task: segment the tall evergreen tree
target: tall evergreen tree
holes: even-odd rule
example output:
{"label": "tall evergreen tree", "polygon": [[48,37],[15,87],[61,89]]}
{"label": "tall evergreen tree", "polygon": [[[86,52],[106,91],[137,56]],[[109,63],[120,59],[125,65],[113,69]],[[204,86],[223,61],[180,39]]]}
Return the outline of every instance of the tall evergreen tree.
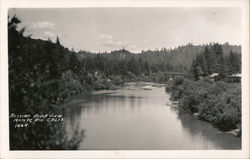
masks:
{"label": "tall evergreen tree", "polygon": [[228,57],[227,66],[227,73],[230,75],[234,74],[242,72],[241,71],[241,62],[240,55],[239,55],[232,50],[231,51]]}
{"label": "tall evergreen tree", "polygon": [[57,35],[56,39],[56,43],[57,45],[61,45],[60,42],[58,35]]}
{"label": "tall evergreen tree", "polygon": [[206,44],[204,51],[203,56],[204,54],[204,59],[206,62],[207,74],[211,74],[212,73],[211,66],[213,64],[212,59],[211,55],[212,57],[212,55],[207,45]]}

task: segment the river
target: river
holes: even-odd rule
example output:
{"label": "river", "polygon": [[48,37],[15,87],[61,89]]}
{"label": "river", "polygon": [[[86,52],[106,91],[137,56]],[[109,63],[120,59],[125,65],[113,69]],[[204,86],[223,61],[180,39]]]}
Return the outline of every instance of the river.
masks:
{"label": "river", "polygon": [[141,87],[144,85],[152,85],[153,83],[129,83],[118,90],[110,90],[96,91],[92,93],[76,95],[68,104],[70,110],[65,120],[67,123],[67,127],[69,134],[78,128],[84,130],[84,138],[77,148],[80,150],[188,150],[227,149],[241,149],[241,138],[234,137],[231,134],[223,133],[209,123],[199,120],[188,114],[183,114],[179,115],[177,108],[172,105],[169,99],[170,95],[165,92],[164,86],[153,87],[152,90],[146,90]]}

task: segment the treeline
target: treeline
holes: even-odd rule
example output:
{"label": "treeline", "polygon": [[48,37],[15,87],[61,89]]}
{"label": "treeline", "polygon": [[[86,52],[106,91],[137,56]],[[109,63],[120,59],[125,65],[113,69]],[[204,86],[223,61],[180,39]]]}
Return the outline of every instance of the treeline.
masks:
{"label": "treeline", "polygon": [[235,50],[231,50],[229,54],[225,55],[223,52],[222,45],[216,43],[210,46],[206,45],[204,50],[200,55],[199,53],[193,61],[191,66],[191,70],[190,70],[194,78],[194,79],[198,80],[200,76],[204,77],[210,75],[214,73],[218,73],[218,80],[223,79],[228,76],[234,74],[240,73],[241,71],[241,54],[237,53]]}
{"label": "treeline", "polygon": [[[127,50],[123,49],[119,50],[109,53],[101,53],[88,55],[88,54],[77,53],[76,56],[78,56],[79,62],[75,62],[74,64],[78,63],[77,69],[82,70],[86,76],[87,80],[85,82],[90,85],[93,85],[94,80],[93,78],[99,75],[99,78],[106,78],[115,84],[119,84],[123,82],[134,81],[148,81],[165,82],[166,80],[162,74],[164,72],[173,70],[172,66],[167,63],[157,63],[149,64],[149,62],[143,60],[139,57],[135,56]],[[82,56],[79,58],[79,54]],[[100,89],[104,89],[101,86]]]}
{"label": "treeline", "polygon": [[[168,49],[164,48],[159,50],[152,50],[142,51],[142,53],[136,54],[130,52],[124,49],[112,51],[111,53],[92,53],[84,51],[81,51],[76,54],[77,58],[80,62],[79,67],[78,65],[79,70],[88,70],[89,77],[95,73],[101,74],[110,79],[115,79],[115,83],[121,83],[121,81],[135,81],[142,80],[147,81],[162,82],[166,82],[168,79],[162,74],[165,72],[189,72],[192,65],[192,72],[195,76],[196,79],[200,76],[204,76],[218,70],[210,69],[210,65],[214,65],[213,61],[218,58],[218,59],[222,60],[224,69],[219,70],[223,73],[224,70],[229,72],[233,66],[229,64],[232,63],[232,60],[239,59],[241,51],[239,46],[232,46],[227,43],[222,45],[215,43],[211,43],[207,45],[202,45],[194,46],[190,44],[172,49]],[[107,88],[109,87],[104,84],[100,84],[100,89]],[[221,49],[221,53],[218,52],[217,45]],[[204,55],[200,55],[198,54],[204,51]],[[209,58],[210,63],[206,62],[207,58]],[[239,61],[236,61],[235,64],[239,64]],[[216,68],[220,68],[219,64]],[[222,59],[217,57],[222,56]],[[206,70],[208,66],[209,70]],[[220,62],[217,62],[218,65]],[[241,68],[237,68],[237,70]]]}
{"label": "treeline", "polygon": [[[175,48],[166,49],[166,48],[151,50],[145,50],[147,51],[142,50],[142,52],[137,54],[132,53],[124,49],[112,51],[111,53],[94,53],[83,51],[78,51],[77,56],[80,61],[84,58],[94,58],[95,56],[100,54],[104,58],[112,62],[121,61],[125,61],[127,64],[132,58],[136,61],[134,63],[138,66],[138,70],[141,68],[144,73],[148,72],[144,70],[149,70],[149,72],[162,72],[167,71],[182,72],[189,71],[190,68],[195,57],[202,52],[204,52],[205,48],[212,48],[215,43],[212,43],[204,45],[194,45],[190,44],[183,46],[179,46]],[[221,45],[220,44],[224,56],[228,56],[233,49],[235,54],[241,55],[241,46],[231,45],[226,43]],[[138,72],[136,69],[134,72],[135,74]],[[149,64],[149,69],[147,68]],[[133,69],[130,70],[133,71]]]}
{"label": "treeline", "polygon": [[[87,62],[87,67],[89,67],[98,70],[98,69],[105,72],[105,73],[109,75],[113,74],[120,75],[126,75],[127,72],[131,72],[135,75],[145,74],[143,75],[151,75],[151,73],[163,72],[167,71],[171,71],[175,68],[166,61],[162,61],[160,62],[157,60],[154,61],[148,60],[141,54],[135,54],[123,49],[120,50],[112,51],[111,53],[107,53],[89,54],[82,52],[77,53],[78,58],[83,62]],[[99,66],[94,68],[93,63],[97,64]],[[96,62],[91,62],[92,60]],[[156,53],[155,56],[157,56]]]}
{"label": "treeline", "polygon": [[180,112],[188,112],[196,116],[200,119],[208,121],[212,123],[221,129],[228,131],[228,130],[237,129],[234,133],[235,136],[241,136],[241,85],[240,80],[234,83],[228,83],[226,79],[232,75],[241,73],[241,55],[235,52],[235,50],[231,50],[229,54],[226,54],[223,52],[222,45],[216,43],[210,46],[206,45],[204,51],[203,51],[195,57],[190,68],[189,72],[191,76],[188,78],[180,77],[176,77],[173,82],[171,89],[171,99],[174,101],[179,101]]}
{"label": "treeline", "polygon": [[[142,51],[141,58],[146,60],[150,62],[151,63],[159,63],[164,62],[168,63],[172,66],[174,71],[179,72],[188,71],[190,68],[192,64],[193,59],[199,54],[204,51],[206,46],[208,47],[212,47],[215,43],[204,44],[200,45],[194,45],[190,43],[189,44],[172,48],[167,49],[165,48],[152,50]],[[236,45],[229,45],[229,43],[224,43],[226,44],[221,44],[222,49],[225,56],[229,55],[231,50],[232,50],[236,51],[234,52],[240,54],[241,52],[241,47]]]}

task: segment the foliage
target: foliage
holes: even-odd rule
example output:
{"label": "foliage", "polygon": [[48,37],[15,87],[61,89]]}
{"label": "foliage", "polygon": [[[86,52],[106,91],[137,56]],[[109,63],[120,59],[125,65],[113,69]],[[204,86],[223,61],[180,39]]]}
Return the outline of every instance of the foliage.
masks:
{"label": "foliage", "polygon": [[231,74],[235,74],[240,72],[241,68],[241,56],[235,52],[236,51],[231,50],[229,55],[226,60],[226,72],[231,75]]}
{"label": "foliage", "polygon": [[218,126],[223,129],[227,130],[231,129],[236,128],[237,125],[241,123],[241,88],[239,83],[226,83],[222,81],[215,83],[209,78],[205,78],[196,82],[185,79],[176,78],[173,83],[172,92],[171,96],[172,100],[179,100],[180,102],[179,107],[183,110],[192,113],[198,113],[200,119],[206,120]]}
{"label": "foliage", "polygon": [[62,82],[61,80],[59,87],[59,91],[64,93],[63,96],[63,98],[67,98],[65,97],[70,96],[78,93],[82,91],[83,91],[83,87],[81,83],[80,82],[79,77],[70,70],[63,72],[61,78]]}
{"label": "foliage", "polygon": [[[8,44],[9,56],[8,60],[9,66],[9,113],[24,114],[47,113],[56,113],[64,114],[67,109],[62,106],[67,97],[83,91],[94,89],[109,89],[114,85],[119,85],[124,82],[133,81],[152,81],[165,83],[168,79],[163,73],[172,71],[181,72],[189,70],[193,58],[204,50],[204,54],[197,56],[192,65],[192,71],[197,79],[201,76],[208,75],[216,70],[221,72],[225,69],[231,71],[230,73],[236,73],[240,68],[239,64],[240,58],[236,62],[235,59],[240,55],[230,50],[235,50],[240,53],[240,47],[227,45],[210,44],[206,47],[202,45],[196,46],[190,45],[182,46],[172,49],[150,50],[144,51],[140,54],[134,54],[124,49],[112,51],[111,53],[98,53],[94,54],[86,51],[80,51],[77,53],[72,49],[71,51],[67,48],[61,45],[58,35],[54,44],[49,38],[47,41],[24,36],[25,29],[17,30],[20,20],[14,16],[8,20]],[[80,141],[83,137],[83,133],[77,129],[73,138],[65,136],[65,125],[61,124],[39,123],[27,128],[14,128],[14,124],[10,119],[10,148],[14,149],[75,149]],[[175,79],[174,92],[172,96],[174,100],[184,98],[183,103],[186,103],[191,112],[202,111],[206,111],[199,108],[201,99],[200,94],[205,89],[202,85],[210,82],[204,81],[199,90],[192,86],[197,84],[178,77]],[[217,121],[229,120],[232,123],[237,123],[236,117],[232,118],[235,114],[234,108],[232,111],[225,112],[225,117]],[[231,98],[225,107],[233,108],[238,98]],[[220,87],[214,88],[214,94],[222,95],[223,93],[216,89],[224,88],[223,83]],[[227,96],[217,100],[228,99]],[[228,54],[226,59],[223,53]],[[218,68],[224,68],[219,71]],[[216,60],[216,64],[212,63]]]}
{"label": "foliage", "polygon": [[[16,16],[10,18],[8,22],[8,30],[9,68],[9,113],[22,114],[28,114],[32,115],[37,114],[65,114],[65,109],[62,105],[65,92],[59,89],[59,85],[62,85],[61,75],[68,69],[67,61],[63,55],[68,52],[61,46],[53,43],[49,41],[33,40],[28,37],[23,36],[24,29],[17,31],[17,26],[20,21]],[[78,130],[75,131],[75,136],[71,138],[65,135],[65,123],[54,124],[49,122],[36,123],[38,122],[33,123],[27,127],[20,128],[16,128],[13,120],[10,120],[10,150],[36,150],[53,149],[57,150],[62,149],[76,149],[79,142],[82,140],[83,132]],[[63,83],[69,80],[66,74]]]}
{"label": "foliage", "polygon": [[[196,64],[194,68],[201,76],[205,76],[215,71],[215,61],[220,61],[221,59],[216,60],[215,57],[220,57],[223,55],[224,58],[228,56],[233,49],[236,56],[240,56],[241,50],[241,46],[235,46],[227,44],[221,44],[211,43],[206,45],[196,45],[198,46],[191,45],[179,46],[175,48],[171,49],[166,49],[166,48],[151,50],[142,51],[142,53],[136,54],[130,52],[124,49],[112,51],[111,53],[93,53],[85,51],[79,51],[76,55],[80,61],[84,61],[88,70],[92,72],[98,70],[104,72],[107,76],[111,75],[115,75],[128,76],[128,71],[138,76],[142,74],[154,78],[152,74],[156,73],[173,72],[182,72],[189,71],[192,64]],[[196,56],[202,52],[205,56],[199,56],[197,60],[195,60]],[[224,63],[226,65],[227,61],[226,59]],[[222,49],[223,54],[220,53]],[[193,61],[198,61],[194,63]],[[219,65],[216,66],[219,68]]]}
{"label": "foliage", "polygon": [[232,50],[231,50],[229,54],[225,55],[224,54],[223,50],[223,46],[217,43],[214,43],[214,44],[210,46],[206,45],[204,51],[200,54],[198,54],[192,63],[190,72],[192,73],[193,77],[196,81],[200,79],[200,77],[204,77],[213,73],[218,73],[219,75],[219,79],[224,79],[226,76],[238,73],[242,72],[241,71],[241,55]]}

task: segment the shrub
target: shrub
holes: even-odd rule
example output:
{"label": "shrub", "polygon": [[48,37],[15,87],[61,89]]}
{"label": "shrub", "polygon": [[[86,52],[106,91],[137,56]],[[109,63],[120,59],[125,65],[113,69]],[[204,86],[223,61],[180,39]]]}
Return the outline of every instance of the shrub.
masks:
{"label": "shrub", "polygon": [[235,84],[227,83],[220,81],[214,84],[209,78],[205,78],[196,82],[187,80],[187,79],[176,78],[173,83],[171,97],[172,100],[179,100],[180,102],[179,107],[184,111],[192,113],[198,113],[201,119],[209,121],[223,129],[227,130],[235,128],[241,123],[241,89],[240,84]]}
{"label": "shrub", "polygon": [[117,76],[112,76],[111,78],[112,82],[116,85],[122,84],[123,82],[123,81],[120,75],[115,75]]}
{"label": "shrub", "polygon": [[180,76],[177,76],[175,77],[173,83],[174,81],[174,85],[179,85],[183,84],[184,80],[184,78]]}

